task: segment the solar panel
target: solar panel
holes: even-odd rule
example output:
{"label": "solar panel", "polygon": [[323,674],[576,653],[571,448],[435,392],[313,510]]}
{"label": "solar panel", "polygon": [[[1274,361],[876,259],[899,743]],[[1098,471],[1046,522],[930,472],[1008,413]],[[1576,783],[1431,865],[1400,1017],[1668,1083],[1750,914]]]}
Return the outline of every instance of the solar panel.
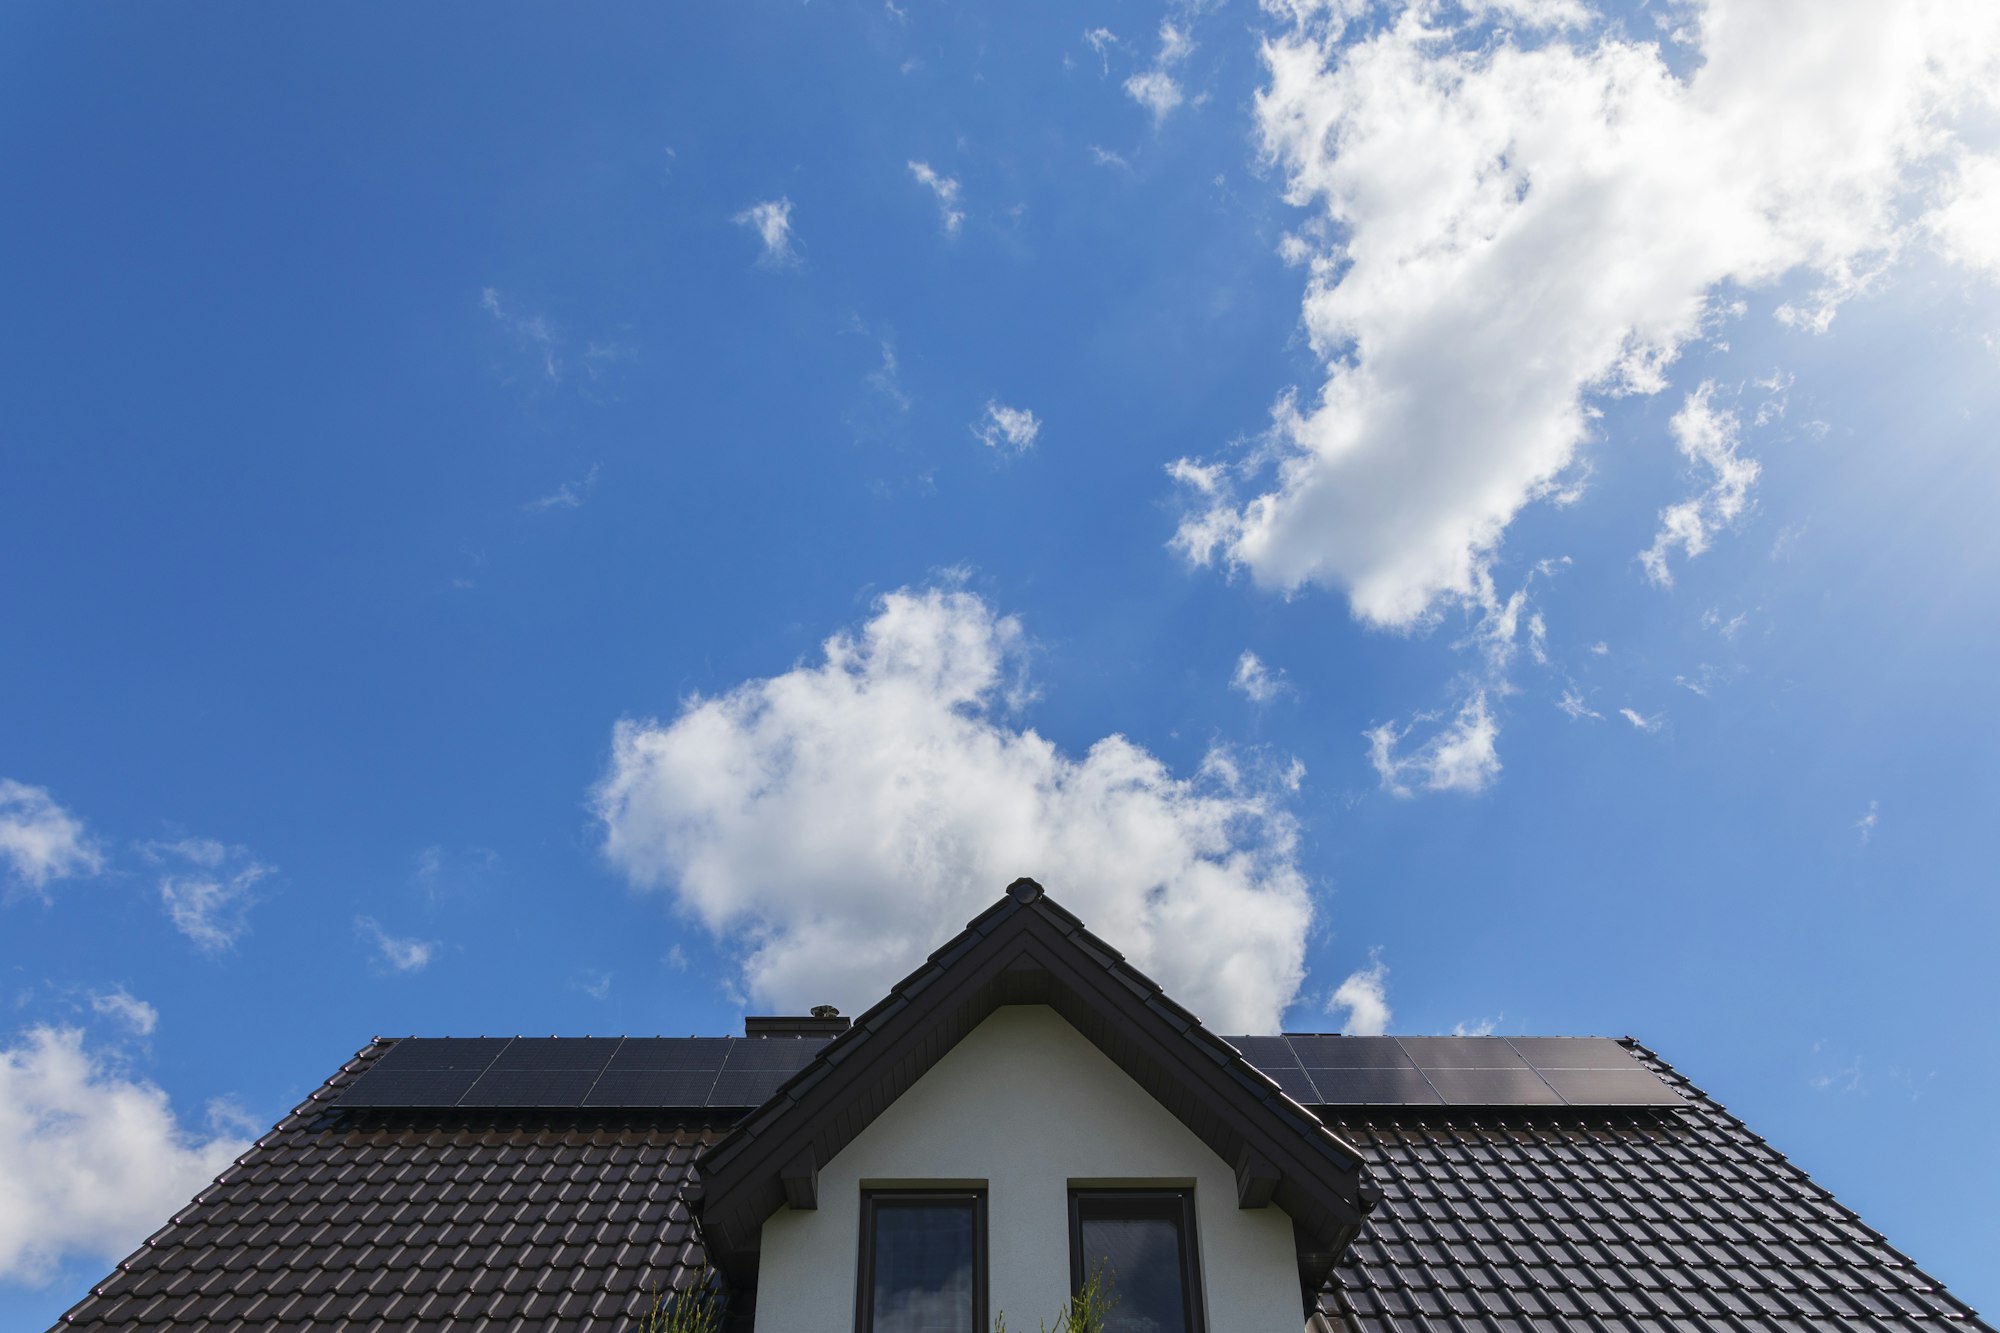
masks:
{"label": "solar panel", "polygon": [[1421,1069],[1527,1069],[1529,1064],[1506,1040],[1488,1037],[1408,1037],[1397,1039],[1405,1051]]}
{"label": "solar panel", "polygon": [[400,1039],[371,1066],[371,1070],[414,1069],[485,1069],[510,1042],[510,1038],[412,1038]]}
{"label": "solar panel", "polygon": [[1513,1069],[1475,1068],[1428,1069],[1423,1072],[1446,1104],[1465,1106],[1504,1106],[1563,1105],[1563,1099],[1531,1069],[1522,1067]]}
{"label": "solar panel", "polygon": [[1632,1053],[1619,1042],[1604,1037],[1513,1037],[1505,1040],[1524,1057],[1529,1065],[1541,1070],[1562,1069],[1630,1069],[1635,1063]]}
{"label": "solar panel", "polygon": [[580,1070],[601,1071],[622,1043],[620,1038],[517,1038],[502,1051],[491,1067],[495,1071],[536,1070]]}
{"label": "solar panel", "polygon": [[1250,1063],[1268,1071],[1275,1067],[1298,1065],[1299,1060],[1290,1043],[1284,1036],[1230,1036],[1221,1038],[1237,1049]]}
{"label": "solar panel", "polygon": [[1672,1106],[1685,1105],[1684,1099],[1652,1072],[1643,1068],[1630,1068],[1622,1070],[1596,1069],[1555,1069],[1542,1071],[1542,1077],[1571,1105],[1639,1105]]}
{"label": "solar panel", "polygon": [[1286,1095],[1302,1105],[1312,1105],[1318,1101],[1318,1094],[1313,1081],[1304,1070],[1295,1066],[1281,1066],[1263,1067],[1263,1071],[1272,1078]]}
{"label": "solar panel", "polygon": [[582,1103],[591,1107],[658,1107],[691,1108],[707,1106],[716,1077],[713,1071],[645,1069],[624,1070],[610,1069],[600,1076]]}
{"label": "solar panel", "polygon": [[827,1044],[826,1040],[803,1038],[758,1038],[734,1040],[722,1068],[726,1070],[783,1070],[789,1073],[804,1067]]}
{"label": "solar panel", "polygon": [[1291,1035],[1287,1038],[1306,1068],[1408,1068],[1414,1063],[1393,1038]]}
{"label": "solar panel", "polygon": [[597,1070],[518,1070],[504,1071],[495,1069],[486,1072],[456,1104],[461,1107],[576,1107],[581,1105],[599,1076]]}
{"label": "solar panel", "polygon": [[770,1098],[796,1071],[791,1070],[754,1069],[737,1071],[724,1070],[717,1078],[709,1093],[707,1103],[708,1107],[738,1107],[759,1105]]}
{"label": "solar panel", "polygon": [[470,1089],[481,1075],[477,1069],[386,1069],[378,1065],[345,1090],[338,1100],[343,1107],[428,1107],[451,1106]]}
{"label": "solar panel", "polygon": [[624,1041],[606,1067],[608,1071],[631,1070],[650,1070],[713,1071],[721,1069],[725,1056],[736,1039],[724,1037],[689,1037],[685,1038],[629,1038]]}
{"label": "solar panel", "polygon": [[1319,1105],[1439,1105],[1443,1100],[1420,1071],[1413,1068],[1370,1068],[1350,1067],[1338,1069],[1313,1069],[1308,1071],[1318,1089]]}

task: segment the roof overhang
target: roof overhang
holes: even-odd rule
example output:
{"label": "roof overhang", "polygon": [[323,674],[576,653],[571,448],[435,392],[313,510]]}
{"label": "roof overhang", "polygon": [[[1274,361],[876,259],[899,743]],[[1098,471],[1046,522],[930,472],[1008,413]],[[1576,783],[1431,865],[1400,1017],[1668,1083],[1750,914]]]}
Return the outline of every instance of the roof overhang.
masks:
{"label": "roof overhang", "polygon": [[817,1207],[817,1168],[828,1162],[993,1011],[1008,1004],[1044,1004],[1056,1011],[1235,1170],[1239,1207],[1279,1206],[1293,1220],[1301,1278],[1316,1290],[1355,1234],[1376,1193],[1365,1181],[1363,1157],[1263,1074],[1028,880],[1023,879],[861,1017],[773,1096],[700,1157],[702,1234],[711,1260],[736,1284],[755,1284],[762,1225],[780,1206]]}

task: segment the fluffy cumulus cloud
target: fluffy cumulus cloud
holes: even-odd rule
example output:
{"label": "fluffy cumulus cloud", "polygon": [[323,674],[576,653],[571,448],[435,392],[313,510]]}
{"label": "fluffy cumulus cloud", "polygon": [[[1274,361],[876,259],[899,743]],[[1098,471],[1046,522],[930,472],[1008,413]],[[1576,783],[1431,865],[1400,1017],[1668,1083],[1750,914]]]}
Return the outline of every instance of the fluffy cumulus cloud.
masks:
{"label": "fluffy cumulus cloud", "polygon": [[1392,1015],[1386,993],[1388,969],[1376,952],[1371,951],[1369,965],[1352,973],[1341,982],[1329,999],[1326,1010],[1330,1013],[1345,1014],[1340,1028],[1345,1035],[1362,1036],[1383,1036]]}
{"label": "fluffy cumulus cloud", "polygon": [[249,1147],[223,1125],[197,1134],[180,1124],[163,1090],[122,1070],[116,1058],[89,1048],[76,1028],[40,1026],[30,1029],[14,1045],[0,1049],[0,1279],[31,1282],[46,1280],[61,1261],[74,1255],[107,1262],[123,1256]]}
{"label": "fluffy cumulus cloud", "polygon": [[50,881],[95,873],[102,869],[102,857],[86,834],[82,821],[58,804],[45,789],[9,779],[0,779],[0,861],[12,883],[41,895]]}
{"label": "fluffy cumulus cloud", "polygon": [[1728,316],[1740,292],[1786,282],[1800,290],[1775,312],[1800,328],[1824,328],[1834,310],[1926,226],[1944,253],[1982,263],[1991,161],[1973,154],[1955,132],[2000,102],[2000,6],[1957,0],[1713,0],[1684,9],[1683,52],[1597,24],[1579,6],[1550,0],[1490,0],[1466,9],[1420,0],[1384,5],[1368,29],[1346,25],[1360,4],[1266,0],[1290,25],[1265,44],[1269,79],[1256,104],[1263,147],[1308,219],[1288,249],[1311,269],[1302,320],[1326,371],[1318,391],[1281,400],[1266,447],[1239,466],[1189,465],[1177,470],[1195,502],[1177,540],[1191,559],[1240,565],[1265,587],[1338,587],[1363,621],[1402,628],[1423,622],[1442,602],[1472,597],[1507,529],[1526,504],[1564,493],[1602,395],[1659,392],[1679,351]]}
{"label": "fluffy cumulus cloud", "polygon": [[169,843],[150,843],[143,849],[148,859],[163,870],[158,884],[162,904],[174,926],[206,953],[219,954],[232,949],[249,929],[248,914],[257,901],[255,886],[273,872],[273,868],[256,860],[245,847],[227,845],[213,839],[189,838]]}
{"label": "fluffy cumulus cloud", "polygon": [[1218,753],[1194,776],[1178,776],[1148,751],[1115,734],[1072,756],[1016,719],[1025,694],[1023,628],[965,590],[902,591],[883,597],[864,626],[828,639],[821,659],[709,698],[691,698],[671,721],[621,721],[595,801],[609,859],[637,885],[665,889],[706,926],[744,943],[743,981],[757,1001],[795,1012],[828,1001],[852,1010],[869,1004],[1020,875],[1030,875],[1220,1031],[1273,1031],[1300,983],[1311,902],[1296,863],[1289,803],[1297,772],[1260,778]]}

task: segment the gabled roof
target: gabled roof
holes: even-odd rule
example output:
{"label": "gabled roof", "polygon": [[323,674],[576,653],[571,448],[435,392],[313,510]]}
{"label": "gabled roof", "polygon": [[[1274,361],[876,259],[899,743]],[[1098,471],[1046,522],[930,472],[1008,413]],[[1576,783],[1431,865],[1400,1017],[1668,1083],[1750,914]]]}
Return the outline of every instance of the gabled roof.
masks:
{"label": "gabled roof", "polygon": [[[1698,1327],[1742,1333],[1994,1333],[1993,1329],[1779,1153],[1645,1048],[1627,1040],[1623,1049],[1680,1095],[1677,1106],[1578,1104],[1568,1091],[1539,1105],[1453,1104],[1433,1078],[1438,1069],[1506,1067],[1510,1050],[1541,1070],[1612,1061],[1549,1058],[1542,1039],[1490,1039],[1442,1053],[1418,1039],[1240,1038],[1254,1061],[1310,1106],[1279,1107],[1338,1133],[1303,1139],[1363,1161],[1382,1198],[1319,1291],[1315,1330],[1345,1333],[1661,1333]],[[895,1044],[872,1036],[851,1043],[857,1053],[807,1066],[764,1111],[708,1105],[541,1106],[381,1104],[344,1096],[409,1042],[379,1039],[359,1053],[67,1313],[55,1332],[113,1333],[627,1333],[657,1292],[690,1284],[705,1262],[696,1156],[706,1146],[768,1144],[784,1124],[777,1112],[851,1060],[879,1061]],[[1188,1048],[1235,1083],[1262,1079],[1051,903],[1030,914],[1091,958],[1104,977],[1180,1032]],[[924,996],[958,994],[952,981],[921,978],[961,964],[1002,903],[862,1020],[900,1013]],[[1333,1071],[1382,1067],[1395,1047],[1437,1095],[1372,1104]],[[805,1041],[767,1057],[794,1061]]]}
{"label": "gabled roof", "polygon": [[1266,1076],[1056,903],[1033,880],[1022,879],[907,978],[701,1158],[703,1235],[712,1261],[740,1285],[754,1284],[762,1225],[780,1206],[815,1207],[817,1172],[986,1017],[1003,1004],[1048,1004],[1236,1171],[1240,1206],[1279,1205],[1294,1222],[1302,1278],[1315,1289],[1352,1239],[1373,1198],[1361,1156]]}

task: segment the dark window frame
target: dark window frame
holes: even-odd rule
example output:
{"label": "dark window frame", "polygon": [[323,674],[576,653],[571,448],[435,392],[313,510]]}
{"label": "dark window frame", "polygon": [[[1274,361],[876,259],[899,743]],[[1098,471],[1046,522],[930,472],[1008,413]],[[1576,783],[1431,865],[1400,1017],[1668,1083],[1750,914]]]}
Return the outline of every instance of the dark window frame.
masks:
{"label": "dark window frame", "polygon": [[1130,1204],[1129,1217],[1167,1217],[1177,1223],[1181,1240],[1182,1298],[1188,1333],[1205,1333],[1203,1293],[1193,1189],[1189,1188],[1132,1188],[1072,1188],[1069,1192],[1069,1239],[1072,1294],[1080,1290],[1085,1279],[1082,1237],[1084,1204]]}
{"label": "dark window frame", "polygon": [[984,1330],[988,1325],[988,1265],[987,1190],[981,1187],[863,1189],[861,1195],[855,1333],[873,1333],[874,1262],[876,1233],[875,1216],[880,1203],[932,1204],[955,1201],[970,1203],[973,1221],[973,1329]]}

